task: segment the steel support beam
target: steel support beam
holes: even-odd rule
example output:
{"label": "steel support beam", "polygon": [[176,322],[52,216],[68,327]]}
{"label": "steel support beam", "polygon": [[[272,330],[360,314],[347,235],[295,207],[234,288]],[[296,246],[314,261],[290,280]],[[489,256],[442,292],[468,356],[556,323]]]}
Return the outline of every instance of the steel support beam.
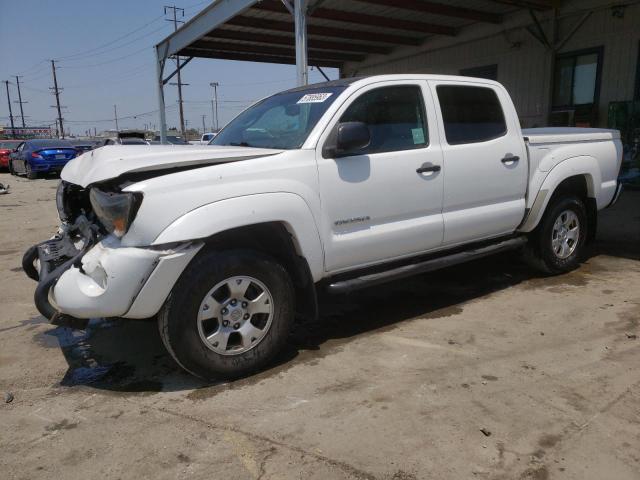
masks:
{"label": "steel support beam", "polygon": [[[356,13],[348,11],[325,8],[314,8],[313,18],[321,19],[369,27],[383,27],[415,32],[428,35],[433,34],[455,36],[457,32],[455,28],[447,26],[415,21],[411,20],[406,20],[363,13]],[[287,13],[282,5],[272,0],[267,0],[256,4],[251,9],[258,11],[267,11],[277,13]]]}
{"label": "steel support beam", "polygon": [[494,13],[476,10],[465,7],[452,6],[442,3],[420,0],[357,0],[361,2],[377,5],[402,9],[416,12],[420,12],[469,20],[483,22],[498,24],[502,22],[502,16]]}
{"label": "steel support beam", "polygon": [[167,77],[162,81],[163,85],[166,85],[169,81],[172,78],[194,58],[195,57],[191,56],[184,61],[180,63],[180,65]]}
{"label": "steel support beam", "polygon": [[[193,55],[199,58],[203,58],[258,62],[295,65],[296,61],[295,57],[293,53],[289,56],[244,53],[238,52],[229,52],[205,50],[192,50],[186,49],[183,54]],[[328,59],[315,59],[312,55],[308,60],[309,64],[333,68],[341,68],[343,64],[341,61]]]}
{"label": "steel support beam", "polygon": [[162,49],[167,48],[167,57],[176,54],[207,34],[211,30],[235,17],[257,2],[259,0],[218,0],[213,2],[202,11],[182,26],[182,27],[158,44]]}
{"label": "steel support beam", "polygon": [[167,57],[168,43],[162,51],[161,49],[161,45],[156,45],[156,76],[158,99],[159,114],[160,134],[160,140],[162,144],[166,143],[167,130],[166,123],[166,114],[165,110],[163,73],[165,64]]}
{"label": "steel support beam", "polygon": [[[203,42],[211,40],[233,40],[256,43],[258,40],[261,45],[287,46],[293,48],[294,44],[294,40],[293,35],[276,35],[261,33],[257,39],[254,33],[220,28],[211,32],[200,40],[194,43],[190,48],[198,47]],[[392,48],[386,46],[357,43],[342,42],[325,40],[308,37],[308,49],[316,49],[331,50],[339,52],[373,53],[380,54],[387,54],[391,52]]]}
{"label": "steel support beam", "polygon": [[[235,52],[251,54],[259,54],[288,57],[294,55],[294,46],[290,45],[285,47],[281,46],[276,47],[269,45],[253,45],[213,40],[202,40],[185,50],[189,52],[202,50],[205,51]],[[358,62],[364,60],[365,56],[361,54],[337,51],[331,51],[308,48],[308,55],[317,59]]]}
{"label": "steel support beam", "polygon": [[[307,26],[308,34],[321,37],[325,39],[333,37],[350,41],[355,39],[368,42],[381,43],[386,43],[394,45],[406,45],[415,46],[419,45],[423,42],[423,38],[412,37],[401,35],[383,33],[374,26],[370,26],[370,30],[355,30],[347,28],[340,28],[311,24]],[[226,25],[256,28],[261,30],[291,33],[293,29],[293,25],[289,22],[274,20],[270,20],[267,22],[255,17],[238,16],[227,20]]]}
{"label": "steel support beam", "polygon": [[308,85],[308,63],[306,15],[306,8],[307,0],[294,0],[295,37],[296,70],[297,74],[297,86]]}

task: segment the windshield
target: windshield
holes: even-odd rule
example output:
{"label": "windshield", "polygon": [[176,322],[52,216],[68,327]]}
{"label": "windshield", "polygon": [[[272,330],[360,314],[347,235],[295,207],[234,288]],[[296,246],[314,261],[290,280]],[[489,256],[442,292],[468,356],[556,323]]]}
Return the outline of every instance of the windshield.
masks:
{"label": "windshield", "polygon": [[266,98],[241,113],[224,128],[209,144],[225,146],[241,146],[280,149],[293,149],[300,148],[315,125],[328,108],[346,87],[342,86],[328,86],[285,92]]}

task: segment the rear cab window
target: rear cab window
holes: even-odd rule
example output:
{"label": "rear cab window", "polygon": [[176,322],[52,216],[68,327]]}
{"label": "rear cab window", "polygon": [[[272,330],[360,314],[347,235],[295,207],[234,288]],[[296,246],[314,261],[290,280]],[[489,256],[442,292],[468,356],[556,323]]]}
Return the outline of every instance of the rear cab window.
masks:
{"label": "rear cab window", "polygon": [[492,88],[479,86],[453,85],[438,85],[436,89],[441,111],[447,143],[451,145],[455,145],[484,142],[504,136],[508,132],[504,113],[499,99],[496,93]]}

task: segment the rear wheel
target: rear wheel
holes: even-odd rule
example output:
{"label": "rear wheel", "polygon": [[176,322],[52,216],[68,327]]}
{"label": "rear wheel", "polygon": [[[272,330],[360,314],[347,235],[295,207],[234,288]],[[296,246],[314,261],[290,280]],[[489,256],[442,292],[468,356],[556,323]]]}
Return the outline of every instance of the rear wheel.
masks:
{"label": "rear wheel", "polygon": [[574,196],[565,196],[554,200],[548,207],[539,225],[530,236],[527,251],[527,257],[534,266],[546,273],[557,274],[566,272],[574,269],[578,266],[583,254],[585,242],[588,234],[588,223],[585,205],[582,200]]}
{"label": "rear wheel", "polygon": [[29,162],[25,162],[25,171],[27,178],[32,180],[37,178],[38,176],[37,172],[33,171],[31,166]]}
{"label": "rear wheel", "polygon": [[283,267],[270,257],[246,249],[221,252],[203,252],[190,264],[177,282],[159,314],[159,329],[165,346],[177,362],[186,370],[195,375],[209,380],[222,377],[234,378],[246,375],[266,366],[285,343],[294,318],[294,292],[289,276]]}

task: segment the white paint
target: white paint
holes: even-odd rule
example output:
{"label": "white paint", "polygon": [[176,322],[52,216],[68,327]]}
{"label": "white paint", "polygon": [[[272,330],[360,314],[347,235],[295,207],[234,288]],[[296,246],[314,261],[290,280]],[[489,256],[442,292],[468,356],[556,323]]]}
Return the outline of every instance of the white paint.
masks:
{"label": "white paint", "polygon": [[[528,130],[529,144],[525,144],[514,107],[504,87],[493,81],[447,76],[415,75],[389,75],[359,79],[343,91],[327,110],[300,149],[283,151],[236,147],[116,147],[100,149],[88,160],[72,161],[62,174],[66,181],[86,185],[126,173],[197,164],[199,168],[165,174],[126,186],[125,191],[140,191],[144,198],[130,229],[120,241],[109,237],[83,258],[84,274],[74,267],[63,274],[53,293],[60,310],[80,318],[111,316],[143,317],[155,313],[201,244],[192,242],[234,228],[266,222],[280,222],[291,234],[297,254],[306,259],[315,282],[336,273],[515,232],[537,197],[547,203],[557,185],[569,176],[584,175],[599,209],[605,207],[613,197],[621,158],[621,144],[616,132],[597,130]],[[322,149],[342,113],[356,98],[372,89],[391,85],[416,85],[421,89],[426,109],[428,145],[418,149],[336,158],[323,158]],[[493,89],[501,102],[507,123],[506,135],[489,141],[464,145],[447,145],[435,89],[440,84],[475,85]],[[530,216],[521,231],[528,231],[535,227],[545,208]],[[424,163],[442,167],[439,172],[416,173]],[[519,162],[502,162],[503,157],[519,156]],[[163,244],[172,244],[171,250],[160,250]]]}

